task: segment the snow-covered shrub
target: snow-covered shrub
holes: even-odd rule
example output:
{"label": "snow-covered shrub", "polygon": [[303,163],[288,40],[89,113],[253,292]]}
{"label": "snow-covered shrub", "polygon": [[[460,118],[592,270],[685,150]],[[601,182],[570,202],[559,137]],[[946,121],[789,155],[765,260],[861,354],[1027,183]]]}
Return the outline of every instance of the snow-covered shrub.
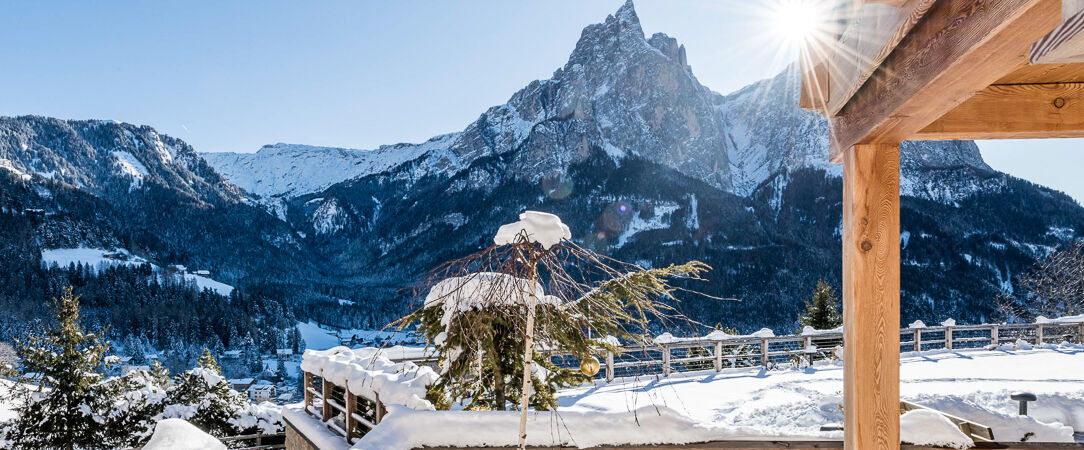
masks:
{"label": "snow-covered shrub", "polygon": [[131,372],[121,377],[106,380],[116,392],[107,415],[111,442],[115,445],[137,447],[150,437],[163,410],[170,382],[163,368],[156,363],[151,371],[139,370]]}
{"label": "snow-covered shrub", "polygon": [[231,389],[229,383],[219,374],[217,362],[206,352],[200,360],[200,365],[175,377],[174,384],[168,391],[162,417],[184,419],[211,434],[219,437],[237,434],[237,427],[231,423],[249,404],[244,395]]}

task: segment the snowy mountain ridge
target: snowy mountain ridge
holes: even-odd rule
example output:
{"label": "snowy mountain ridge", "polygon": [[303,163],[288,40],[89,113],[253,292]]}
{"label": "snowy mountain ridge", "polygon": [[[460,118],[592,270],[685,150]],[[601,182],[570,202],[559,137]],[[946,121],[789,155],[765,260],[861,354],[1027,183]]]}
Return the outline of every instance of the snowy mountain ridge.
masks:
{"label": "snowy mountain ridge", "polygon": [[459,133],[453,133],[435,137],[424,143],[387,145],[371,150],[365,150],[280,143],[264,146],[255,153],[210,152],[200,154],[232,183],[251,193],[264,199],[283,197],[292,197],[321,191],[341,181],[381,172],[435,150],[446,149]]}
{"label": "snowy mountain ridge", "polygon": [[[203,154],[229,181],[258,196],[288,198],[321,191],[336,183],[378,173],[412,160],[414,165],[409,178],[416,179],[431,173],[446,176],[468,169],[472,162],[487,156],[512,154],[507,176],[536,183],[559,176],[572,164],[583,161],[594,147],[602,150],[617,162],[633,157],[661,164],[728,192],[745,196],[778,173],[801,168],[819,168],[839,176],[841,167],[827,163],[828,133],[826,120],[815,113],[797,108],[800,82],[794,68],[728,95],[719,94],[700,84],[688,64],[685,48],[663,32],[645,37],[631,0],[602,23],[586,26],[569,59],[550,79],[533,81],[511,97],[507,103],[490,108],[461,132],[438,136],[423,144],[400,144],[367,151],[280,144],[265,147],[255,154]],[[903,157],[905,194],[943,201],[1000,185],[996,181],[979,183],[942,176],[930,180],[931,170],[971,168],[984,179],[993,173],[972,143],[905,143]],[[954,189],[950,192],[938,185],[948,179]]]}

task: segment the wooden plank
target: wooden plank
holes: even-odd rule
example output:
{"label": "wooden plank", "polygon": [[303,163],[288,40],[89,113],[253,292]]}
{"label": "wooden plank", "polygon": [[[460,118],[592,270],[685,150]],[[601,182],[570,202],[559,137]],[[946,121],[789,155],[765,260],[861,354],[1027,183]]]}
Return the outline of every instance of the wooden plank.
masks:
{"label": "wooden plank", "polygon": [[899,144],[853,145],[844,154],[843,239],[844,393],[844,436],[848,449],[899,449],[899,323],[900,319],[899,296],[900,249],[899,232]]}
{"label": "wooden plank", "polygon": [[828,94],[827,113],[829,117],[836,115],[892,51],[927,12],[936,0],[902,0],[893,2],[868,2],[852,11],[838,42],[834,42],[828,60],[827,68]]}
{"label": "wooden plank", "polygon": [[357,422],[354,414],[357,410],[357,396],[347,390],[346,393],[346,439],[349,443],[353,443],[352,439],[355,433]]}
{"label": "wooden plank", "polygon": [[331,392],[332,384],[325,378],[321,376],[322,386],[321,400],[322,406],[322,421],[327,422],[332,417],[333,413],[332,406],[330,401],[331,397]]}
{"label": "wooden plank", "polygon": [[994,85],[1015,84],[1036,84],[1057,83],[1084,82],[1084,63],[1067,63],[1063,64],[1047,64],[1025,65],[1019,67],[1007,75],[997,80]]}
{"label": "wooden plank", "polygon": [[1044,138],[1063,137],[1084,137],[1084,83],[994,85],[984,89],[914,135],[915,140]]}
{"label": "wooden plank", "polygon": [[1060,3],[1044,0],[989,0],[985,1],[937,1],[925,16],[900,43],[830,124],[831,160],[837,162],[843,160],[843,151],[858,143],[897,143],[907,139],[973,95],[1026,62],[1030,44],[1057,25],[1060,17]]}

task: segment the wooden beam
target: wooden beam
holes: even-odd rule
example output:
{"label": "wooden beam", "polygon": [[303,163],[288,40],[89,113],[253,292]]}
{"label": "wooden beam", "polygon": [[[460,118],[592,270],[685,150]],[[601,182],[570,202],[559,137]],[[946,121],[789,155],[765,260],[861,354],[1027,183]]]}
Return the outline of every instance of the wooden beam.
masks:
{"label": "wooden beam", "polygon": [[1060,16],[1060,2],[1047,0],[977,0],[973,1],[938,1],[884,61],[874,74],[830,123],[831,144],[830,159],[836,163],[842,159],[843,150],[860,143],[896,143],[905,140],[971,96],[1026,62],[1030,44],[1058,24]]}
{"label": "wooden beam", "polygon": [[847,13],[846,24],[838,41],[832,44],[833,48],[824,51],[831,53],[828,57],[827,92],[831,92],[826,110],[829,117],[836,115],[849,100],[875,71],[880,64],[927,12],[935,0],[904,0],[892,2],[864,2],[881,4],[865,4]]}
{"label": "wooden beam", "polygon": [[844,436],[847,449],[899,449],[899,273],[900,269],[899,210],[899,144],[872,144],[851,146],[844,153],[843,234],[844,398]]}
{"label": "wooden beam", "polygon": [[993,85],[978,93],[914,135],[915,140],[996,139],[1075,137],[1084,137],[1084,83],[1051,83],[1043,84]]}

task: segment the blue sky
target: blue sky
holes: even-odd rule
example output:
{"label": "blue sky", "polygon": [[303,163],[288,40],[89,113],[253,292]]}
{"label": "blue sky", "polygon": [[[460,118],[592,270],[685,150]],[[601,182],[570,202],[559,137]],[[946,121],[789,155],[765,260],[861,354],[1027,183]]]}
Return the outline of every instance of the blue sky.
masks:
{"label": "blue sky", "polygon": [[[423,141],[437,134],[461,130],[489,106],[500,104],[531,80],[547,78],[565,62],[584,25],[599,22],[618,8],[624,0],[549,0],[543,1],[419,0],[387,2],[365,1],[287,2],[283,1],[171,2],[104,1],[90,2],[12,2],[0,17],[0,79],[0,115],[36,114],[69,119],[100,118],[149,125],[191,143],[197,150],[252,152],[264,144],[283,142],[371,149],[382,144]],[[787,59],[769,31],[773,25],[762,1],[637,0],[636,7],[646,33],[665,32],[686,45],[689,62],[701,83],[723,94],[780,71]],[[979,143],[988,162],[996,168],[1067,192],[1084,200],[1084,144],[1076,140]]]}

